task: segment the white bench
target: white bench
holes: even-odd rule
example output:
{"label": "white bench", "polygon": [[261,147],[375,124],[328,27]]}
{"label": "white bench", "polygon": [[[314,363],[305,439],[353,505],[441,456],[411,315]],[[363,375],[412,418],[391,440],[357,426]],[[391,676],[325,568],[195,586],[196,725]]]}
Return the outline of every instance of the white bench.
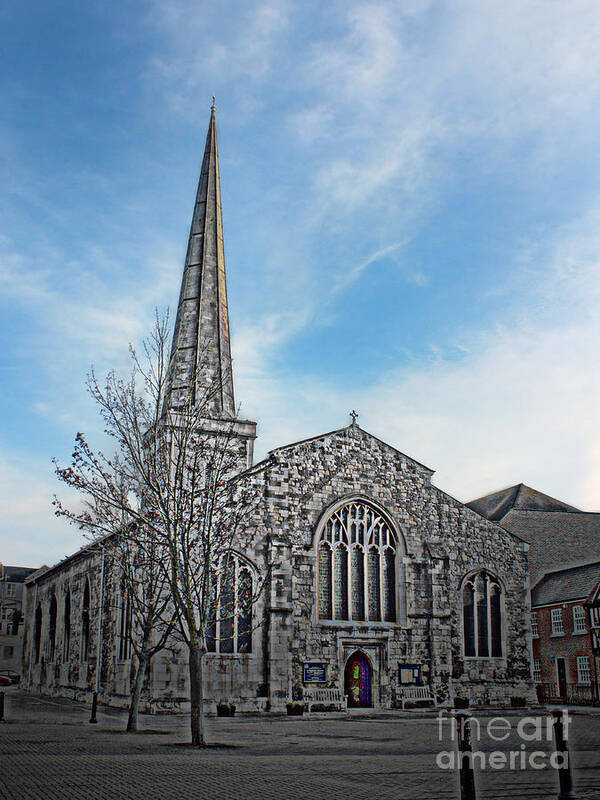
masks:
{"label": "white bench", "polygon": [[401,685],[397,687],[397,699],[401,700],[403,710],[405,706],[405,702],[418,702],[427,701],[432,702],[435,707],[436,703],[436,700],[430,687],[425,685]]}
{"label": "white bench", "polygon": [[310,713],[312,704],[335,705],[341,706],[343,710],[347,710],[347,696],[338,688],[313,688],[313,689],[303,689],[303,699],[307,706],[308,713]]}

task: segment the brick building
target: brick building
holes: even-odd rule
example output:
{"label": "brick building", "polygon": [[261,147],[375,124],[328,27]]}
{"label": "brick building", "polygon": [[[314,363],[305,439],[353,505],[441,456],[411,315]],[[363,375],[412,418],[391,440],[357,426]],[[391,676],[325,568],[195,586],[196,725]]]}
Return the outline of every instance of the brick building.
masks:
{"label": "brick building", "polygon": [[[212,651],[205,656],[205,698],[209,710],[220,700],[233,701],[240,710],[282,710],[287,700],[301,698],[307,686],[338,687],[348,694],[351,706],[390,707],[396,703],[400,681],[420,681],[429,685],[441,704],[460,696],[476,702],[506,702],[511,695],[531,697],[527,548],[522,539],[452,498],[432,484],[433,471],[359,427],[355,414],[345,427],[273,450],[258,465],[251,462],[257,423],[236,419],[231,365],[216,122],[213,107],[192,222],[171,353],[169,399],[176,408],[177,399],[217,377],[222,390],[214,399],[209,429],[232,426],[244,458],[239,480],[252,484],[261,501],[237,532],[233,594],[242,596],[263,575],[268,575],[267,587],[251,610],[241,607],[226,631],[221,621],[212,632]],[[28,582],[24,684],[32,690],[82,697],[98,686],[104,702],[127,703],[132,667],[125,601],[119,594],[120,577],[98,546],[87,547]],[[180,707],[186,702],[188,677],[184,654],[155,656],[147,678],[145,703],[154,707]]]}
{"label": "brick building", "polygon": [[597,609],[597,598],[600,587],[600,560],[585,565],[549,572],[532,588],[533,677],[541,700],[574,703],[597,702],[600,678],[598,669],[597,650],[594,646],[592,624],[598,622],[596,614],[590,614],[590,608]]}

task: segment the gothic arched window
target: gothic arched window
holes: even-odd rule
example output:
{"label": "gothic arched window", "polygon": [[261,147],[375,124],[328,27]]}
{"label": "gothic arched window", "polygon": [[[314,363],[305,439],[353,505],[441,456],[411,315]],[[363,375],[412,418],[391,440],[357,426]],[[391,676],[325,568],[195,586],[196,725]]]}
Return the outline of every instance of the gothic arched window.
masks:
{"label": "gothic arched window", "polygon": [[118,647],[118,661],[130,660],[131,656],[131,639],[132,617],[132,609],[129,594],[126,587],[125,582],[122,582],[120,591],[119,610]]}
{"label": "gothic arched window", "polygon": [[63,661],[68,662],[70,658],[71,623],[71,599],[70,590],[67,590],[65,597],[64,606],[63,624],[64,628],[63,643]]}
{"label": "gothic arched window", "polygon": [[38,603],[35,614],[35,616],[33,646],[34,650],[34,662],[36,663],[40,661],[41,649],[41,640],[42,618],[42,610],[41,603]]}
{"label": "gothic arched window", "polygon": [[208,652],[218,652],[223,654],[248,653],[252,652],[252,609],[254,597],[254,572],[248,563],[236,554],[231,554],[223,563],[221,569],[217,571],[213,577],[212,596],[210,615],[206,635]]}
{"label": "gothic arched window", "polygon": [[502,631],[501,606],[502,588],[497,578],[484,569],[466,578],[463,584],[462,594],[463,628],[464,650],[465,657],[474,657],[485,658],[502,656]]}
{"label": "gothic arched window", "polygon": [[82,627],[81,650],[81,661],[87,661],[89,657],[89,646],[90,624],[90,589],[88,579],[86,579],[83,598],[82,613]]}
{"label": "gothic arched window", "polygon": [[48,661],[54,662],[56,641],[57,615],[57,602],[55,594],[52,594],[50,602],[49,613],[48,647]]}
{"label": "gothic arched window", "polygon": [[323,525],[317,549],[318,589],[318,614],[320,619],[329,620],[382,621],[395,623],[398,619],[398,541],[390,524],[376,509],[366,502],[354,500],[343,505],[331,514]]}

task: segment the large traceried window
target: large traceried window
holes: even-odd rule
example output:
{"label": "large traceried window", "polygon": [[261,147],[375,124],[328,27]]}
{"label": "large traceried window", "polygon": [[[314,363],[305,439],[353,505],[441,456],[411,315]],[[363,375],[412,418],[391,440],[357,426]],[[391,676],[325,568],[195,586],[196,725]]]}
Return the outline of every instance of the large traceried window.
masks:
{"label": "large traceried window", "polygon": [[355,500],[345,504],[333,512],[323,525],[317,549],[318,591],[318,617],[324,620],[392,622],[398,622],[398,580],[399,544],[390,524],[376,509],[366,502]]}
{"label": "large traceried window", "polygon": [[231,554],[224,562],[222,567],[214,577],[212,594],[213,598],[211,613],[206,634],[208,652],[217,652],[223,654],[243,654],[252,652],[252,631],[253,627],[252,610],[254,599],[255,584],[254,571],[246,561],[236,554]]}
{"label": "large traceried window", "polygon": [[483,570],[471,576],[464,582],[462,592],[463,625],[464,641],[464,653],[466,657],[474,657],[485,658],[502,656],[502,630],[501,607],[502,589],[498,580],[491,574]]}

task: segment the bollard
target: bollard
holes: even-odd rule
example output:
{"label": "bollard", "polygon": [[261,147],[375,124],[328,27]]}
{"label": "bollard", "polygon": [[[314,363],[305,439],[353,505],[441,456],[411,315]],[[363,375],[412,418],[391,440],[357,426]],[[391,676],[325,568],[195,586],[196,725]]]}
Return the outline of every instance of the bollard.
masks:
{"label": "bollard", "polygon": [[568,745],[565,737],[562,711],[556,709],[552,711],[554,733],[556,744],[556,749],[563,757],[563,763],[566,759],[566,764],[557,768],[559,779],[560,792],[557,796],[558,800],[573,800],[576,796],[573,791],[573,783]]}
{"label": "bollard", "polygon": [[98,693],[95,691],[93,694],[92,704],[92,708],[91,717],[89,721],[91,723],[97,723],[97,699]]}
{"label": "bollard", "polygon": [[458,741],[459,768],[460,784],[460,796],[461,800],[476,800],[476,792],[473,768],[471,739],[470,722],[465,714],[456,714]]}
{"label": "bollard", "polygon": [[5,696],[4,691],[0,692],[0,722],[4,721],[4,712]]}

